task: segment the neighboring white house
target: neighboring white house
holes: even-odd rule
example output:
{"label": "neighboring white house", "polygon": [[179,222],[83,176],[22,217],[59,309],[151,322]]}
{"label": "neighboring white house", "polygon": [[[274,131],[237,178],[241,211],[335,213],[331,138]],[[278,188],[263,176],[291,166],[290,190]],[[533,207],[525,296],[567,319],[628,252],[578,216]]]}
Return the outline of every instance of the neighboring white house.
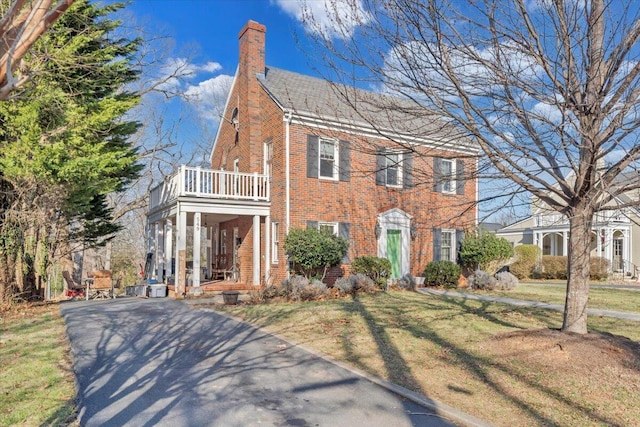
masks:
{"label": "neighboring white house", "polygon": [[[625,208],[600,212],[594,215],[592,226],[591,256],[599,256],[611,261],[611,269],[613,273],[623,273],[628,276],[636,276],[638,267],[640,267],[640,211],[633,208]],[[569,229],[568,218],[535,202],[531,205],[531,215],[527,218],[505,227],[497,231],[496,235],[507,240],[514,246],[525,244],[534,244],[541,248],[543,255],[551,255],[564,256],[568,255]]]}

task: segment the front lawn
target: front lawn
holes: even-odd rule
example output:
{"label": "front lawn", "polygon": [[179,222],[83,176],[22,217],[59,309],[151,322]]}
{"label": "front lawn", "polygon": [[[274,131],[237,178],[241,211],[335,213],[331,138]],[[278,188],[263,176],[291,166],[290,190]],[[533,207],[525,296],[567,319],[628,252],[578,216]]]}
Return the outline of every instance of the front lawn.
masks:
{"label": "front lawn", "polygon": [[0,311],[0,426],[57,426],[75,424],[75,391],[74,378],[70,363],[69,346],[66,338],[64,324],[57,304],[39,305],[20,304],[9,311]]}
{"label": "front lawn", "polygon": [[[315,302],[212,307],[241,318],[373,374],[443,402],[499,426],[537,426],[640,425],[640,408],[637,402],[640,384],[640,324],[612,319],[590,318],[591,333],[584,337],[564,334],[548,329],[561,326],[561,313],[539,309],[521,308],[484,302],[396,291],[352,298]],[[609,334],[622,335],[632,339],[618,337]]]}
{"label": "front lawn", "polygon": [[[507,291],[463,290],[466,292],[472,292],[481,295],[488,295],[558,304],[565,304],[566,285],[548,285],[529,283],[524,282],[519,284],[514,290]],[[593,308],[629,312],[640,312],[640,291],[611,288],[598,288],[590,288],[588,308]]]}

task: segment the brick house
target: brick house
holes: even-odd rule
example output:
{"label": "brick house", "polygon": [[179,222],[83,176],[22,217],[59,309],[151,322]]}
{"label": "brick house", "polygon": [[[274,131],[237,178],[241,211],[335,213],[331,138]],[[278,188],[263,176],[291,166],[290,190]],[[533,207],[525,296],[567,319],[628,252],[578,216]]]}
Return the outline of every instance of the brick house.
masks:
{"label": "brick house", "polygon": [[[477,182],[473,177],[476,167],[477,147],[452,132],[446,138],[434,138],[447,127],[440,126],[432,139],[415,137],[408,133],[394,130],[389,120],[398,120],[387,113],[371,116],[380,126],[374,126],[345,104],[328,81],[265,66],[265,26],[250,20],[239,34],[239,64],[210,157],[212,170],[184,167],[152,191],[148,218],[153,270],[158,279],[176,283],[176,288],[208,286],[205,281],[217,267],[215,259],[225,258],[234,283],[247,287],[268,283],[277,283],[288,275],[287,257],[283,249],[284,238],[292,228],[317,227],[349,239],[350,249],[341,266],[333,270],[329,279],[348,273],[349,263],[355,256],[372,255],[391,259],[394,278],[409,273],[420,276],[426,264],[435,259],[456,260],[456,247],[464,231],[476,225]],[[364,96],[377,97],[382,95],[350,88]],[[379,129],[383,127],[388,130],[384,137]]]}

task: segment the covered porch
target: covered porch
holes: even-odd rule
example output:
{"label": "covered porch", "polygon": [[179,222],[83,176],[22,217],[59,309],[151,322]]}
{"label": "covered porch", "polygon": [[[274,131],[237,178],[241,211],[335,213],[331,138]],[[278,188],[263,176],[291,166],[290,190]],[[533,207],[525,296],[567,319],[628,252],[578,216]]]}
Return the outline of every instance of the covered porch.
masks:
{"label": "covered porch", "polygon": [[237,290],[251,289],[261,284],[262,277],[268,275],[270,239],[269,233],[270,211],[268,178],[264,175],[212,170],[183,166],[177,171],[151,190],[149,209],[147,216],[147,265],[151,278],[167,285],[176,297],[208,291]]}

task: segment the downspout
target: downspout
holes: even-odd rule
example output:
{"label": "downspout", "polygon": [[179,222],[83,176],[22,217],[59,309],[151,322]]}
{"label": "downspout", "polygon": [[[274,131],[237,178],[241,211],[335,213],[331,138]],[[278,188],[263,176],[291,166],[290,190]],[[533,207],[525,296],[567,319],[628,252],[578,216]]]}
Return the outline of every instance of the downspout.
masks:
{"label": "downspout", "polygon": [[289,111],[285,111],[283,119],[285,123],[285,193],[286,191],[285,200],[285,234],[288,235],[290,227],[290,126],[292,118],[292,113]]}
{"label": "downspout", "polygon": [[479,204],[479,176],[478,172],[479,164],[479,157],[480,156],[476,157],[475,174],[475,202],[476,208],[475,229],[478,229],[479,225],[479,217],[480,213]]}
{"label": "downspout", "polygon": [[[290,127],[292,119],[292,113],[285,110],[283,120],[285,123],[285,236],[288,235],[290,228]],[[289,273],[290,269],[287,267],[286,273],[286,277],[289,278]],[[287,266],[289,265],[288,255],[286,255],[287,259]]]}

